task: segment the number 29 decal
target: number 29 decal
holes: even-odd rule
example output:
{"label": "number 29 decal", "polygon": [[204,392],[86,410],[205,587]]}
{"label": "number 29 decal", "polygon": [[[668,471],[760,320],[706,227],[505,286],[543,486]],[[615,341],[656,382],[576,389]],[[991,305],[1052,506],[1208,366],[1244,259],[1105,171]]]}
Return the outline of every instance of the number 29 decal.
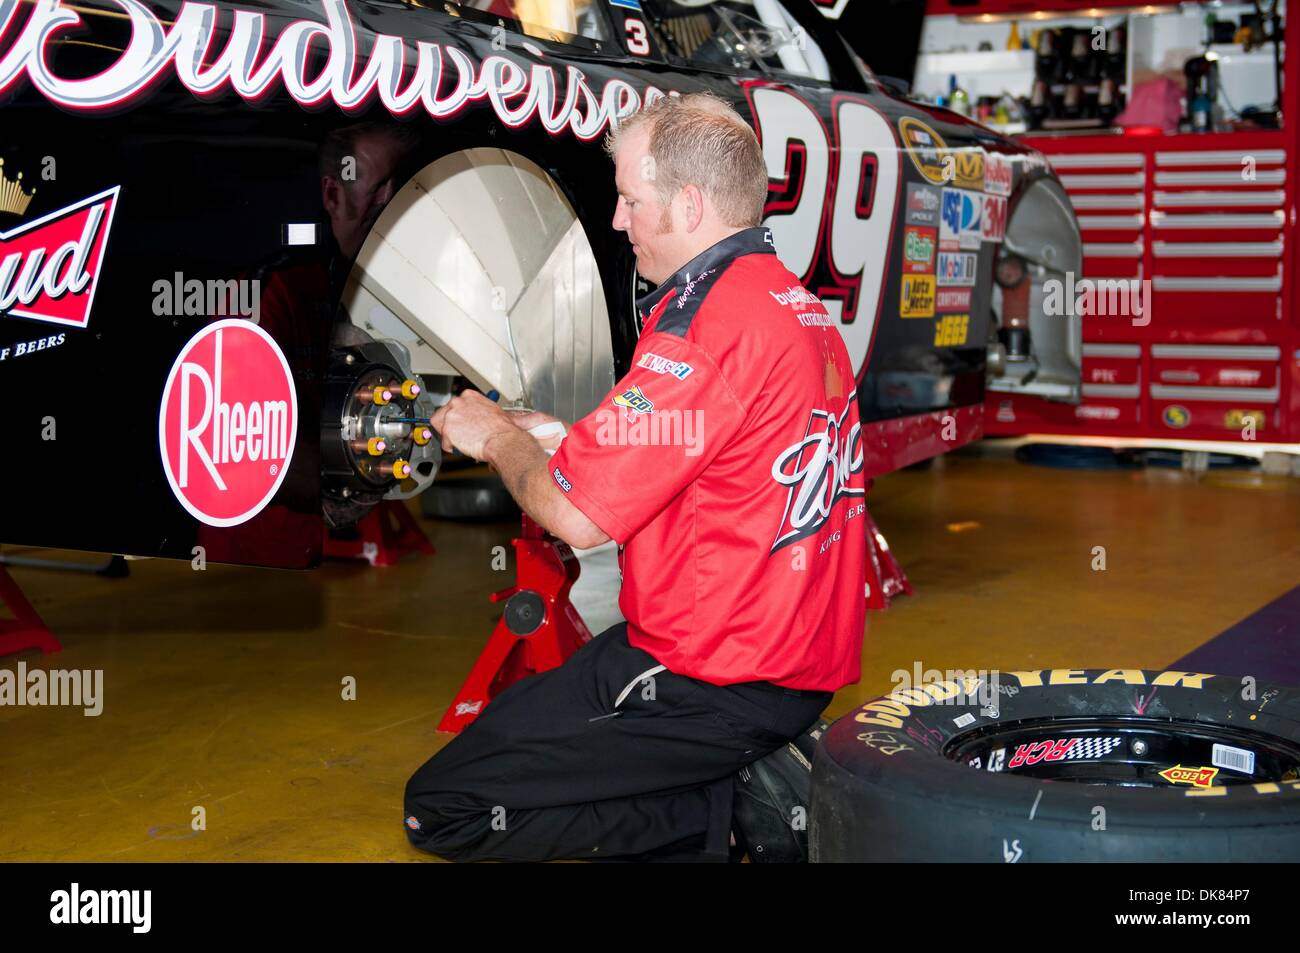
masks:
{"label": "number 29 decal", "polygon": [[[856,372],[860,374],[869,356],[888,266],[901,174],[899,149],[890,121],[869,103],[841,95],[831,101],[833,132],[809,103],[787,88],[757,85],[746,88],[768,172],[769,194],[764,224],[772,229],[783,262],[820,298],[831,316],[839,319],[839,328]],[[814,288],[812,276],[820,260],[824,261],[833,284]]]}

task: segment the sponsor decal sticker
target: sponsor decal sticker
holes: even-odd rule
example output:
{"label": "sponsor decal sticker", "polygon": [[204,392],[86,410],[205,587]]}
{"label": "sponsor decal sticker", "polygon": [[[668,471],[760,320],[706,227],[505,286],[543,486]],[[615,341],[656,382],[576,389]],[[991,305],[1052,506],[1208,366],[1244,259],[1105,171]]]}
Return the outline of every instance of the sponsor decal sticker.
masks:
{"label": "sponsor decal sticker", "polygon": [[967,342],[969,326],[969,315],[965,314],[943,316],[936,323],[934,346],[939,347],[955,347],[964,346]]}
{"label": "sponsor decal sticker", "polygon": [[1075,417],[1082,419],[1105,420],[1117,420],[1120,416],[1120,409],[1114,406],[1104,405],[1085,405],[1075,407]]}
{"label": "sponsor decal sticker", "polygon": [[935,227],[939,224],[940,191],[933,186],[915,183],[907,183],[905,213],[905,224]]}
{"label": "sponsor decal sticker", "polygon": [[87,327],[120,190],[117,186],[0,233],[0,314],[79,328]]}
{"label": "sponsor decal sticker", "polygon": [[673,361],[650,352],[646,352],[639,360],[637,366],[651,371],[656,374],[669,374],[683,381],[693,372],[694,368],[686,362]]}
{"label": "sponsor decal sticker", "polygon": [[1019,745],[1007,765],[1008,770],[1027,765],[1031,766],[1041,761],[1054,762],[1076,760],[1092,760],[1104,758],[1121,745],[1123,740],[1119,737],[1090,737],[1086,738],[1074,737],[1075,738],[1047,740]]}
{"label": "sponsor decal sticker", "polygon": [[936,296],[936,311],[941,312],[969,312],[970,308],[972,291],[969,287],[965,288],[944,288],[941,281]]}
{"label": "sponsor decal sticker", "polygon": [[900,315],[904,318],[928,318],[934,316],[936,284],[934,275],[905,275],[903,279],[900,303]]}
{"label": "sponsor decal sticker", "polygon": [[899,133],[905,148],[918,172],[927,180],[936,185],[946,184],[947,178],[951,174],[951,165],[945,163],[944,157],[951,154],[946,144],[940,135],[930,126],[919,119],[910,116],[901,118],[898,122]]}
{"label": "sponsor decal sticker", "polygon": [[974,253],[963,252],[940,252],[937,256],[937,281],[940,286],[974,286],[977,257]]}
{"label": "sponsor decal sticker", "polygon": [[293,378],[284,355],[273,338],[258,325],[242,319],[227,319],[205,326],[182,348],[168,375],[162,397],[158,423],[161,460],[168,481],[178,501],[195,518],[208,525],[223,527],[239,525],[258,515],[279,489],[289,468],[295,444],[298,410]]}
{"label": "sponsor decal sticker", "polygon": [[959,188],[982,192],[985,187],[985,177],[984,173],[985,157],[983,150],[978,148],[954,149],[953,154],[955,161],[955,172],[952,183]]}
{"label": "sponsor decal sticker", "polygon": [[936,229],[911,226],[905,227],[903,269],[907,274],[932,274],[934,270],[936,247]]}
{"label": "sponsor decal sticker", "polygon": [[613,404],[624,409],[629,418],[635,417],[636,415],[653,413],[654,404],[644,393],[640,385],[634,385],[613,398]]}
{"label": "sponsor decal sticker", "polygon": [[1009,158],[999,153],[988,153],[985,157],[985,189],[988,193],[1005,197],[1011,195],[1012,179],[1012,164]]}
{"label": "sponsor decal sticker", "polygon": [[985,195],[983,199],[983,203],[981,219],[981,236],[984,241],[999,243],[1003,241],[1006,223],[1007,209],[1007,199],[1002,197]]}
{"label": "sponsor decal sticker", "polygon": [[1256,431],[1262,431],[1266,423],[1266,413],[1262,410],[1243,410],[1236,409],[1226,412],[1224,419],[1224,425],[1226,429],[1240,430],[1245,426],[1247,421],[1252,421]]}
{"label": "sponsor decal sticker", "polygon": [[977,250],[982,239],[981,230],[981,197],[956,189],[943,189],[940,235],[940,250],[968,249]]}
{"label": "sponsor decal sticker", "polygon": [[564,476],[558,467],[553,467],[552,474],[557,483],[565,493],[570,492],[572,488],[571,484]]}
{"label": "sponsor decal sticker", "polygon": [[1188,410],[1180,405],[1167,405],[1162,412],[1162,419],[1165,425],[1173,429],[1183,429],[1191,423],[1191,416]]}
{"label": "sponsor decal sticker", "polygon": [[1210,788],[1220,769],[1213,767],[1185,767],[1181,765],[1177,765],[1158,772],[1161,777],[1172,784],[1187,784],[1199,788]]}

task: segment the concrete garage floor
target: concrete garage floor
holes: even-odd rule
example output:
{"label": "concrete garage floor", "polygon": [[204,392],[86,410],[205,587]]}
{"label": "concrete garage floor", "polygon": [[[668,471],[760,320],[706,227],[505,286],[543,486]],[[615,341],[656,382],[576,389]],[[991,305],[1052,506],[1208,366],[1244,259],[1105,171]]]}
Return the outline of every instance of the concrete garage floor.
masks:
{"label": "concrete garage floor", "polygon": [[[491,570],[491,547],[509,544],[514,525],[468,526],[422,520],[438,553],[383,570],[334,562],[312,574],[211,566],[201,574],[178,562],[135,562],[128,580],[20,569],[12,573],[65,645],[62,655],[5,657],[0,664],[104,670],[103,713],[85,718],[80,708],[0,708],[0,860],[426,860],[407,845],[401,827],[403,786],[411,771],[447,740],[433,728],[494,626],[497,610],[485,597],[514,577]],[[861,684],[839,691],[828,714],[833,717],[890,688],[895,669],[1165,667],[1300,583],[1300,481],[1239,472],[1078,472],[1025,467],[997,450],[948,458],[927,472],[903,472],[881,480],[867,502],[917,590],[869,618]],[[344,676],[356,679],[356,701],[341,699]],[[1091,569],[1096,546],[1106,547],[1106,571]],[[206,813],[206,831],[190,828],[196,806]]]}

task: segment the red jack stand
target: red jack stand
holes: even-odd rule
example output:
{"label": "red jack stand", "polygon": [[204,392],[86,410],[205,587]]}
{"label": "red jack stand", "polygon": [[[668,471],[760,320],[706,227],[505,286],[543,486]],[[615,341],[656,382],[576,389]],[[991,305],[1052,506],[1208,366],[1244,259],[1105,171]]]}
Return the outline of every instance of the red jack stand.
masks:
{"label": "red jack stand", "polygon": [[0,620],[0,656],[16,653],[38,647],[46,654],[59,653],[63,648],[54,635],[46,626],[4,568],[0,565],[0,606],[6,606],[17,621]]}
{"label": "red jack stand", "polygon": [[580,573],[578,560],[568,545],[548,536],[542,528],[525,514],[521,537],[513,539],[516,555],[516,585],[490,595],[491,602],[505,601],[504,614],[470,673],[437,727],[439,731],[457,733],[474,720],[495,695],[524,677],[557,667],[593,637],[567,596]]}
{"label": "red jack stand", "polygon": [[[900,594],[912,595],[913,589],[904,572],[892,553],[886,540],[868,511],[864,510],[867,528],[867,542],[868,554],[866,588],[867,609],[884,610],[889,607],[891,599]],[[873,481],[869,481],[867,489],[869,493]]]}
{"label": "red jack stand", "polygon": [[327,528],[324,543],[324,554],[326,558],[347,559],[365,559],[373,566],[386,567],[396,564],[402,557],[414,551],[431,556],[435,550],[403,502],[398,500],[383,500],[356,524],[357,539],[337,539]]}

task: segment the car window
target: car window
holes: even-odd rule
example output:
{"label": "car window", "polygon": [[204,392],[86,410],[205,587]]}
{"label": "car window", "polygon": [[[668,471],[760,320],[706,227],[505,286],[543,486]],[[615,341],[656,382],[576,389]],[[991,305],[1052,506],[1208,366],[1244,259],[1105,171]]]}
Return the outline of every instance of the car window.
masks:
{"label": "car window", "polygon": [[754,70],[828,82],[830,78],[829,67],[815,41],[777,0],[717,0],[701,2],[697,0],[651,0],[645,5],[654,12],[658,27],[667,40],[667,48],[688,63],[703,68]]}
{"label": "car window", "polygon": [[460,9],[475,11],[493,20],[502,19],[517,22],[519,31],[529,36],[561,43],[572,42],[576,39],[604,41],[609,39],[607,23],[599,6],[600,0],[465,0],[458,5]]}

